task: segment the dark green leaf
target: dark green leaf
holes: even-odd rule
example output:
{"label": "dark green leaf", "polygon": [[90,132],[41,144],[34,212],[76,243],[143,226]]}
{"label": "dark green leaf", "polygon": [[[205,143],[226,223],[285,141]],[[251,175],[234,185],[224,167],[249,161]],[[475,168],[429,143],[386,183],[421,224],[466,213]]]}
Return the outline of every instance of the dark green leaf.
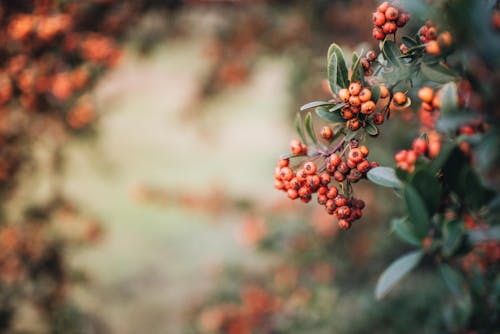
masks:
{"label": "dark green leaf", "polygon": [[369,170],[367,174],[368,179],[374,183],[386,187],[397,188],[401,188],[402,184],[400,180],[396,177],[395,170],[389,167],[376,167]]}
{"label": "dark green leaf", "polygon": [[354,53],[353,54],[353,62],[352,67],[351,82],[361,82],[363,86],[365,85],[364,76],[364,72],[363,68],[361,64],[361,58],[356,55],[358,54]]}
{"label": "dark green leaf", "polygon": [[341,88],[347,88],[349,84],[348,75],[348,71],[343,55],[341,48],[337,44],[333,43],[329,48],[328,53],[328,77],[332,91],[336,93]]}
{"label": "dark green leaf", "polygon": [[317,139],[314,130],[312,122],[312,117],[310,112],[309,111],[305,117],[304,124],[307,132],[309,136],[313,143],[317,144]]}
{"label": "dark green leaf", "polygon": [[440,170],[442,166],[446,164],[447,161],[450,157],[453,151],[456,147],[454,143],[448,141],[444,141],[442,145],[439,155],[431,162],[431,171],[432,173],[436,173]]}
{"label": "dark green leaf", "polygon": [[468,123],[477,119],[477,115],[475,115],[469,112],[459,112],[441,116],[436,122],[436,126],[439,130],[443,132],[454,131],[460,126],[464,124]]}
{"label": "dark green leaf", "polygon": [[412,270],[418,265],[423,255],[422,251],[414,251],[403,256],[394,261],[382,274],[379,278],[375,291],[375,295],[377,299],[381,299],[403,278]]}
{"label": "dark green leaf", "polygon": [[396,218],[391,221],[391,225],[392,229],[395,233],[401,240],[405,241],[410,244],[416,246],[421,246],[421,241],[415,233],[413,226],[407,222],[407,218],[406,217],[402,218]]}
{"label": "dark green leaf", "polygon": [[414,187],[410,185],[406,185],[403,191],[403,194],[409,218],[410,222],[414,225],[415,231],[420,238],[422,238],[426,236],[428,232],[429,222],[429,214],[424,202]]}
{"label": "dark green leaf", "polygon": [[333,123],[337,123],[341,122],[344,123],[345,121],[342,116],[338,113],[331,112],[325,107],[319,107],[315,109],[316,114],[321,118],[329,122]]}
{"label": "dark green leaf", "polygon": [[445,223],[443,231],[443,235],[444,239],[442,250],[444,256],[448,257],[454,254],[455,250],[459,247],[463,239],[464,235],[464,228],[462,220],[453,220]]}
{"label": "dark green leaf", "polygon": [[422,63],[420,70],[422,74],[427,80],[442,84],[452,81],[457,80],[457,75],[441,63],[437,63],[433,65]]}
{"label": "dark green leaf", "polygon": [[484,242],[493,241],[500,241],[500,225],[490,227],[486,229],[474,230],[472,230],[468,232],[469,238],[470,241],[475,244]]}
{"label": "dark green leaf", "polygon": [[371,99],[374,103],[377,103],[380,97],[380,93],[381,91],[380,86],[375,86],[371,87],[372,96]]}
{"label": "dark green leaf", "polygon": [[333,103],[324,101],[312,101],[314,102],[310,102],[302,106],[301,105],[300,111],[301,111],[312,108],[320,106],[329,106],[333,105]]}
{"label": "dark green leaf", "polygon": [[454,112],[458,109],[458,101],[457,88],[455,82],[449,82],[442,87],[441,92],[441,97],[440,102],[441,106],[440,109],[443,115],[445,115],[449,113]]}
{"label": "dark green leaf", "polygon": [[449,290],[456,296],[461,298],[465,296],[464,280],[462,275],[456,270],[447,264],[441,264],[439,267],[440,274]]}
{"label": "dark green leaf", "polygon": [[347,103],[339,103],[328,109],[328,111],[332,113],[342,109],[343,107],[347,105]]}
{"label": "dark green leaf", "polygon": [[409,48],[411,48],[419,45],[419,43],[415,40],[412,38],[408,36],[403,36],[402,39],[403,44],[404,44]]}
{"label": "dark green leaf", "polygon": [[390,62],[395,66],[399,67],[402,65],[400,57],[401,55],[399,48],[392,40],[386,39],[383,43],[382,51],[386,59]]}
{"label": "dark green leaf", "polygon": [[366,123],[365,129],[368,134],[375,137],[376,136],[380,133],[379,132],[377,127],[373,122],[373,120],[369,119],[371,120],[367,120]]}
{"label": "dark green leaf", "polygon": [[417,191],[421,197],[424,201],[430,215],[436,212],[439,208],[441,201],[442,191],[442,187],[437,178],[437,177],[430,172],[424,169],[420,170],[417,170],[412,177],[410,182]]}
{"label": "dark green leaf", "polygon": [[295,121],[295,125],[296,131],[300,139],[304,144],[305,142],[305,141],[302,128],[302,119],[300,113],[297,113],[296,119]]}

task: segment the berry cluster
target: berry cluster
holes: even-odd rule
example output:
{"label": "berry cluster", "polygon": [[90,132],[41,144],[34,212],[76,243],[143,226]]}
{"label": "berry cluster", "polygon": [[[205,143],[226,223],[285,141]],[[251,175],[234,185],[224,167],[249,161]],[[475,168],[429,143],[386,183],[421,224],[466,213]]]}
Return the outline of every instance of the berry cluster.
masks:
{"label": "berry cluster", "polygon": [[[346,121],[346,126],[350,131],[355,131],[362,127],[366,126],[366,121],[371,118],[376,125],[384,123],[384,115],[381,113],[375,113],[376,108],[376,104],[372,99],[372,91],[367,87],[362,87],[361,83],[357,82],[353,82],[348,86],[350,87],[339,90],[338,96],[342,102],[347,104],[341,109],[341,115]],[[380,97],[385,98],[389,96],[389,91],[385,86],[381,85]]]}
{"label": "berry cluster", "polygon": [[427,21],[424,26],[419,29],[418,33],[421,42],[425,44],[425,49],[428,54],[435,55],[440,55],[443,49],[449,48],[452,45],[453,41],[452,35],[449,31],[445,31],[438,34],[437,29],[430,21]]}
{"label": "berry cluster", "polygon": [[425,156],[432,159],[438,156],[441,148],[441,137],[438,133],[434,131],[427,132],[427,140],[422,137],[418,137],[414,139],[412,145],[412,149],[406,150],[401,150],[395,154],[395,159],[399,168],[409,172],[413,172],[415,168],[415,164],[419,156]]}
{"label": "berry cluster", "polygon": [[[331,184],[332,179],[339,183],[341,190],[345,190],[343,182],[347,180],[347,187],[365,177],[367,172],[372,168],[379,165],[375,162],[369,162],[366,158],[370,152],[366,146],[359,146],[358,140],[351,140],[350,145],[338,145],[336,150],[332,153],[327,153],[316,157],[323,159],[319,164],[312,161],[306,161],[300,170],[294,171],[291,166],[289,158],[283,158],[278,161],[278,165],[275,169],[275,188],[282,191],[287,192],[289,198],[293,200],[298,198],[306,204],[312,199],[312,194],[317,193],[317,200],[320,205],[324,205],[328,213],[335,216],[338,220],[338,224],[341,229],[349,229],[352,222],[361,218],[364,201],[339,193],[339,187]],[[299,141],[293,140],[291,144],[292,153],[296,151],[297,146],[303,146]],[[335,152],[343,149],[340,153]]]}
{"label": "berry cluster", "polygon": [[372,18],[374,26],[372,33],[373,37],[378,40],[383,40],[387,35],[396,33],[398,27],[404,27],[405,25],[411,18],[410,14],[406,13],[400,8],[393,4],[391,5],[387,2],[383,2],[377,9],[377,11],[372,14]]}
{"label": "berry cluster", "polygon": [[430,129],[434,129],[436,121],[439,117],[440,113],[439,111],[440,107],[440,91],[436,93],[434,91],[431,87],[424,86],[418,90],[418,97],[421,101],[421,106],[418,112],[418,116],[420,121],[423,128]]}

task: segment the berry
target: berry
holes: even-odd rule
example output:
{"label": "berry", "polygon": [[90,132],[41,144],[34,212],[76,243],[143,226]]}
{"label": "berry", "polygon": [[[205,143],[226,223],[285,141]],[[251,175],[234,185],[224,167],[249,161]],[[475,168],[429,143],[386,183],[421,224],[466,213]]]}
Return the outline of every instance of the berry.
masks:
{"label": "berry", "polygon": [[386,23],[386,18],[384,14],[380,12],[374,12],[372,15],[373,24],[376,26],[380,27]]}
{"label": "berry", "polygon": [[374,27],[372,31],[372,35],[375,39],[379,40],[383,40],[385,37],[386,36],[383,30],[379,27]]}
{"label": "berry", "polygon": [[417,158],[417,153],[415,151],[411,150],[409,150],[407,154],[406,161],[409,165],[413,165],[416,162]]}
{"label": "berry", "polygon": [[370,62],[372,62],[376,59],[377,55],[375,51],[373,50],[371,50],[367,52],[366,57]]}
{"label": "berry", "polygon": [[326,194],[327,198],[331,199],[335,199],[338,195],[338,189],[334,186],[330,186],[330,188],[328,188],[328,192]]}
{"label": "berry", "polygon": [[407,153],[407,151],[405,150],[401,150],[395,154],[395,158],[396,162],[401,162],[406,161]]}
{"label": "berry", "polygon": [[333,177],[334,175],[334,179],[338,182],[343,182],[345,179],[345,175],[339,172],[340,171],[335,171]]}
{"label": "berry", "polygon": [[362,89],[359,95],[359,100],[360,98],[361,102],[366,102],[370,100],[372,96],[371,90],[367,88],[363,88],[365,89]]}
{"label": "berry", "polygon": [[351,169],[347,177],[348,180],[355,183],[356,182],[363,177],[362,173],[356,169],[356,165],[354,165],[353,169]]}
{"label": "berry", "polygon": [[428,87],[421,87],[423,88],[419,89],[418,94],[419,99],[427,103],[432,103],[432,101],[434,98],[434,92],[432,88]]}
{"label": "berry", "polygon": [[384,115],[381,113],[377,113],[373,115],[373,120],[375,125],[380,125],[384,123]]}
{"label": "berry", "polygon": [[348,167],[346,162],[345,161],[341,161],[341,162],[337,167],[337,171],[338,171],[343,174],[344,174],[348,173],[349,169],[349,167]]}
{"label": "berry", "polygon": [[329,162],[330,162],[332,166],[336,167],[341,163],[341,159],[339,155],[336,153],[332,153],[334,154],[330,155]]}
{"label": "berry", "polygon": [[393,96],[393,98],[394,102],[398,105],[404,105],[406,103],[407,99],[406,95],[402,92],[396,92]]}
{"label": "berry", "polygon": [[344,219],[342,219],[338,221],[338,224],[339,228],[343,230],[347,230],[351,227],[351,223],[348,221]]}
{"label": "berry", "polygon": [[409,21],[410,17],[409,15],[405,13],[401,13],[396,21],[397,28],[398,27],[402,27]]}
{"label": "berry", "polygon": [[291,168],[287,167],[282,167],[280,171],[280,176],[283,181],[290,181],[293,177],[293,172]]}
{"label": "berry", "polygon": [[325,205],[328,199],[327,199],[326,195],[318,195],[317,198],[317,202],[322,205]]}
{"label": "berry", "polygon": [[368,160],[362,160],[357,166],[357,170],[362,173],[367,173],[371,168],[371,166]]}
{"label": "berry", "polygon": [[328,199],[325,204],[325,206],[327,210],[332,215],[336,208],[335,201],[332,199]]}
{"label": "berry", "polygon": [[349,120],[346,123],[347,128],[352,131],[356,131],[360,128],[361,124],[359,120],[354,118]]}
{"label": "berry", "polygon": [[274,186],[277,190],[283,190],[285,187],[284,183],[282,182],[284,181],[276,180],[275,179]]}
{"label": "berry", "polygon": [[365,57],[361,58],[361,62],[360,60],[362,66],[365,71],[371,68],[369,67],[371,66],[369,60],[366,58]]}
{"label": "berry", "polygon": [[389,2],[386,1],[379,5],[379,8],[378,6],[377,11],[382,12],[380,13],[385,13],[388,8],[389,8]]}
{"label": "berry", "polygon": [[349,86],[349,92],[352,97],[352,95],[356,96],[359,95],[360,92],[362,87],[360,83],[358,82],[352,82]]}
{"label": "berry", "polygon": [[295,177],[291,179],[289,183],[289,188],[291,188],[297,190],[299,189],[301,185],[297,178]]}
{"label": "berry", "polygon": [[298,171],[297,170],[296,177],[299,182],[305,182],[307,177],[307,174],[305,170],[304,169],[302,169]]}
{"label": "berry", "polygon": [[383,98],[387,98],[389,96],[389,92],[388,88],[384,85],[380,85],[380,97]]}
{"label": "berry", "polygon": [[333,133],[332,129],[328,126],[323,126],[321,130],[321,137],[325,139],[325,140],[329,140],[333,137]]}
{"label": "berry", "polygon": [[437,40],[440,46],[445,47],[449,47],[452,45],[453,41],[453,39],[451,34],[449,31],[445,31],[438,35],[438,37]]}
{"label": "berry", "polygon": [[415,152],[420,155],[423,154],[425,154],[427,150],[427,143],[425,139],[420,137],[414,140],[412,144],[412,147]]}
{"label": "berry", "polygon": [[290,143],[290,147],[292,154],[296,155],[302,153],[302,143],[298,140],[292,140]]}
{"label": "berry", "polygon": [[376,107],[375,103],[374,102],[370,100],[371,101],[364,102],[361,106],[361,112],[368,115],[374,112]]}
{"label": "berry", "polygon": [[338,207],[340,207],[344,206],[348,204],[348,199],[341,195],[338,195],[338,196],[334,198],[335,205]]}
{"label": "berry", "polygon": [[298,192],[298,196],[302,197],[300,198],[306,197],[311,195],[311,191],[308,187],[304,186],[300,187],[302,188],[299,188]]}
{"label": "berry", "polygon": [[293,200],[294,200],[299,197],[297,190],[293,189],[288,189],[287,193],[289,198]]}
{"label": "berry", "polygon": [[348,102],[350,97],[350,94],[348,89],[342,88],[344,89],[339,90],[338,95],[339,98],[344,102]]}
{"label": "berry", "polygon": [[316,172],[317,168],[317,167],[315,163],[310,161],[305,163],[303,168],[307,175],[312,175]]}
{"label": "berry", "polygon": [[362,153],[364,157],[367,157],[369,153],[369,149],[364,145],[363,145],[359,147],[360,152]]}
{"label": "berry", "polygon": [[427,53],[433,55],[438,55],[442,52],[441,51],[440,47],[437,41],[433,40],[432,40],[427,43],[426,42],[425,48]]}
{"label": "berry", "polygon": [[319,177],[320,177],[320,183],[325,186],[329,184],[331,182],[331,178],[330,174],[326,173],[322,173]]}
{"label": "berry", "polygon": [[346,159],[347,166],[352,170],[354,167],[355,169],[357,164],[353,161],[349,159],[347,161]]}
{"label": "berry", "polygon": [[313,191],[317,190],[317,189],[320,185],[321,181],[319,176],[316,174],[314,175],[309,175],[306,182],[307,184],[310,188]]}
{"label": "berry", "polygon": [[388,7],[385,12],[385,18],[390,21],[394,21],[398,18],[399,12],[395,7]]}
{"label": "berry", "polygon": [[289,164],[289,159],[283,158],[284,159],[280,159],[278,162],[279,167],[287,167]]}
{"label": "berry", "polygon": [[352,96],[349,99],[349,104],[353,106],[359,106],[361,105],[361,101],[359,97],[359,96],[350,95]]}
{"label": "berry", "polygon": [[391,34],[396,32],[397,28],[396,23],[392,22],[386,22],[383,26],[382,28],[384,33],[387,34]]}
{"label": "berry", "polygon": [[351,212],[351,210],[348,206],[344,205],[345,206],[338,207],[335,212],[337,217],[340,219],[344,219],[350,216]]}
{"label": "berry", "polygon": [[318,188],[318,195],[326,195],[329,190],[330,189],[326,186],[322,186]]}
{"label": "berry", "polygon": [[342,108],[341,115],[342,117],[347,120],[352,119],[354,116],[354,112],[353,114],[352,109],[348,108],[344,108],[343,110]]}
{"label": "berry", "polygon": [[357,164],[358,163],[363,160],[364,157],[360,149],[358,148],[353,148],[355,149],[351,149],[348,155],[348,159],[351,160]]}

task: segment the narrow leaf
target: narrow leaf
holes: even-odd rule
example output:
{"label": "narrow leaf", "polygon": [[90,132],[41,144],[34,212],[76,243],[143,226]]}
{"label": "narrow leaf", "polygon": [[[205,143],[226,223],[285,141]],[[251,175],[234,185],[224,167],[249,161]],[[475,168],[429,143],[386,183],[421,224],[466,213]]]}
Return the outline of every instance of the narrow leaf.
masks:
{"label": "narrow leaf", "polygon": [[383,44],[382,51],[386,59],[390,62],[395,66],[399,67],[402,65],[400,57],[401,55],[399,48],[392,40],[386,39]]}
{"label": "narrow leaf", "polygon": [[416,246],[421,246],[421,241],[415,233],[412,225],[408,222],[406,217],[401,218],[396,218],[391,221],[392,230],[401,240],[405,241],[410,244]]}
{"label": "narrow leaf", "polygon": [[447,264],[441,264],[439,267],[440,274],[449,290],[456,296],[462,298],[465,294],[464,283],[464,279],[460,273]]}
{"label": "narrow leaf", "polygon": [[310,112],[309,111],[305,117],[304,122],[305,127],[310,139],[311,139],[313,143],[317,144],[317,139],[314,130],[312,122],[312,117]]}
{"label": "narrow leaf", "polygon": [[442,87],[441,92],[441,107],[440,109],[443,115],[445,115],[448,113],[456,111],[458,107],[458,101],[457,88],[455,82],[449,82]]}
{"label": "narrow leaf", "polygon": [[373,120],[369,119],[371,120],[366,121],[366,125],[365,129],[368,134],[375,137],[376,136],[379,134],[379,131],[377,127],[373,122]]}
{"label": "narrow leaf", "polygon": [[[335,88],[331,90],[337,93],[340,88],[347,88],[349,84],[348,75],[348,71],[343,55],[341,48],[337,44],[333,43],[329,48],[328,53],[328,76],[331,88]],[[334,82],[333,87],[332,87],[331,83]]]}
{"label": "narrow leaf", "polygon": [[300,113],[297,113],[297,115],[295,121],[295,125],[296,131],[300,139],[304,144],[305,142],[305,141],[302,128],[302,119]]}
{"label": "narrow leaf", "polygon": [[369,170],[367,174],[368,179],[374,183],[385,187],[398,188],[402,188],[402,183],[397,177],[393,168],[387,167],[376,167]]}
{"label": "narrow leaf", "polygon": [[457,80],[457,75],[451,70],[441,63],[438,63],[433,65],[422,63],[420,69],[422,74],[427,80],[442,84],[452,81]]}
{"label": "narrow leaf", "polygon": [[333,103],[324,101],[312,101],[314,102],[310,102],[300,107],[300,111],[301,111],[312,108],[320,106],[328,106],[333,105]]}
{"label": "narrow leaf", "polygon": [[424,254],[420,251],[414,251],[403,256],[394,261],[382,274],[379,278],[375,291],[375,295],[377,299],[381,299],[403,278],[412,270],[417,266],[421,259]]}
{"label": "narrow leaf", "polygon": [[403,44],[404,44],[409,48],[415,47],[419,45],[419,43],[415,40],[414,39],[409,37],[410,36],[403,36],[402,39]]}
{"label": "narrow leaf", "polygon": [[410,185],[406,185],[403,190],[403,194],[409,217],[410,222],[415,226],[415,230],[418,236],[421,238],[425,237],[427,235],[429,223],[429,214],[424,202],[414,187]]}
{"label": "narrow leaf", "polygon": [[327,110],[332,113],[342,109],[343,107],[347,105],[347,103],[340,103],[335,105],[329,109]]}
{"label": "narrow leaf", "polygon": [[358,81],[356,82],[361,82],[363,86],[365,85],[363,68],[361,64],[361,58],[355,53],[353,53],[352,73],[351,76],[351,82]]}
{"label": "narrow leaf", "polygon": [[315,109],[316,114],[321,118],[329,122],[333,123],[337,123],[341,122],[344,123],[344,120],[342,116],[338,113],[331,112],[325,107],[319,107]]}

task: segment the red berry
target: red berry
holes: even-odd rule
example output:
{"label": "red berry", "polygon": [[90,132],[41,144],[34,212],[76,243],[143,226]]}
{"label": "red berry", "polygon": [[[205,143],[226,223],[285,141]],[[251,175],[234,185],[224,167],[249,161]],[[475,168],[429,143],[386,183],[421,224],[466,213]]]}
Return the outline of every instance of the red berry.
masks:
{"label": "red berry", "polygon": [[305,170],[303,169],[299,170],[296,174],[297,180],[300,182],[305,182],[307,177],[307,174]]}
{"label": "red berry", "polygon": [[347,230],[351,227],[351,223],[348,221],[344,219],[342,219],[338,221],[338,225],[340,229]]}
{"label": "red berry", "polygon": [[357,170],[362,173],[367,173],[371,168],[371,166],[368,160],[364,160],[357,164]]}
{"label": "red berry", "polygon": [[374,27],[372,31],[372,35],[375,39],[379,40],[383,40],[385,37],[386,36],[383,30],[379,27]]}
{"label": "red berry", "polygon": [[317,167],[315,163],[310,161],[305,163],[303,169],[305,170],[306,174],[311,175],[315,173],[317,169]]}
{"label": "red berry", "polygon": [[323,194],[324,195],[319,194],[317,197],[317,202],[322,205],[325,205],[328,200],[327,196]]}
{"label": "red berry", "polygon": [[386,22],[386,18],[384,14],[380,12],[374,12],[372,15],[373,24],[376,26],[380,27],[381,26]]}
{"label": "red berry", "polygon": [[338,196],[334,198],[335,205],[338,207],[344,206],[347,205],[348,201],[344,196],[340,195],[338,195]]}
{"label": "red berry", "polygon": [[351,213],[351,209],[347,206],[343,205],[345,206],[338,207],[335,212],[337,217],[340,219],[344,219],[349,217]]}
{"label": "red berry", "polygon": [[395,7],[388,7],[386,11],[385,12],[385,16],[387,20],[392,21],[396,20],[398,18],[399,12]]}
{"label": "red berry", "polygon": [[384,115],[381,113],[375,113],[373,116],[373,120],[375,125],[380,125],[384,123]]}
{"label": "red berry", "polygon": [[359,162],[363,160],[364,156],[359,148],[353,148],[355,149],[351,149],[348,155],[348,159],[351,160],[357,164]]}
{"label": "red berry", "polygon": [[282,169],[281,167],[280,173],[281,179],[284,181],[290,181],[293,177],[293,172],[291,168],[287,167],[283,167]]}
{"label": "red berry", "polygon": [[285,187],[284,183],[282,182],[284,181],[276,180],[275,179],[274,186],[277,190],[283,190]]}
{"label": "red berry", "polygon": [[327,194],[326,195],[329,199],[333,199],[337,197],[338,195],[338,190],[335,186],[331,186],[328,190]]}
{"label": "red berry", "polygon": [[385,34],[391,34],[396,32],[397,28],[397,27],[396,23],[392,22],[387,22],[383,25],[382,29]]}
{"label": "red berry", "polygon": [[278,162],[279,167],[287,167],[289,164],[289,159],[285,158],[281,159]]}
{"label": "red berry", "polygon": [[330,189],[326,186],[322,186],[318,188],[318,194],[321,195],[326,195],[329,190]]}
{"label": "red berry", "polygon": [[333,137],[333,133],[332,129],[328,126],[323,126],[321,130],[321,135],[325,140],[329,140]]}
{"label": "red berry", "polygon": [[382,12],[380,13],[385,13],[386,11],[389,7],[389,2],[386,1],[379,5],[379,8],[378,6],[377,11]]}
{"label": "red berry", "polygon": [[326,210],[327,208],[328,213],[333,214],[336,208],[335,201],[332,199],[328,199],[325,204]]}
{"label": "red berry", "polygon": [[343,182],[345,179],[345,175],[339,172],[340,171],[335,171],[333,176],[336,181],[339,182]]}
{"label": "red berry", "polygon": [[289,198],[293,200],[297,198],[298,198],[298,194],[297,190],[293,189],[288,189],[287,193]]}
{"label": "red berry", "polygon": [[330,156],[329,160],[332,166],[336,167],[341,163],[341,159],[339,155],[340,154],[334,153]]}
{"label": "red berry", "polygon": [[330,174],[326,173],[322,173],[320,176],[320,183],[325,186],[329,184],[331,182],[331,178]]}
{"label": "red berry", "polygon": [[413,150],[419,155],[424,154],[426,154],[427,148],[427,143],[425,139],[420,137],[418,138],[417,138],[413,141],[412,146]]}

